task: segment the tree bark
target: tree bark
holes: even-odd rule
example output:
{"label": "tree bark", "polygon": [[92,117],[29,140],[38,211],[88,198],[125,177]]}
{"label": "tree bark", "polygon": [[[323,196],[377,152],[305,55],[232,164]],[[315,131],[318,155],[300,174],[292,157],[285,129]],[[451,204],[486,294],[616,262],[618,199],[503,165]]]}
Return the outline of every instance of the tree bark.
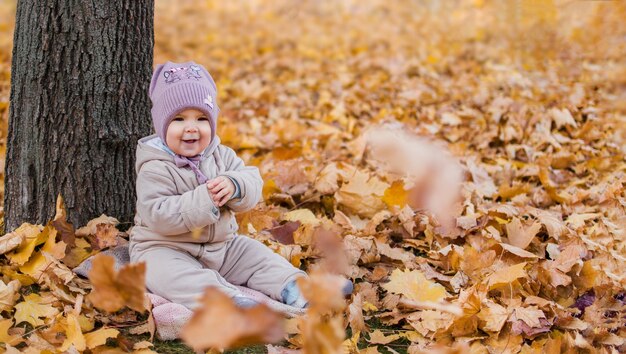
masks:
{"label": "tree bark", "polygon": [[95,1],[63,0],[20,0],[17,9],[13,51],[4,208],[5,212],[5,231],[13,230],[24,222],[44,224],[54,216],[56,195],[63,195],[70,220],[75,226],[82,226],[90,219],[104,213],[124,221],[131,221],[135,208],[134,164],[137,139],[152,132],[148,89],[152,71],[154,0],[117,0]]}

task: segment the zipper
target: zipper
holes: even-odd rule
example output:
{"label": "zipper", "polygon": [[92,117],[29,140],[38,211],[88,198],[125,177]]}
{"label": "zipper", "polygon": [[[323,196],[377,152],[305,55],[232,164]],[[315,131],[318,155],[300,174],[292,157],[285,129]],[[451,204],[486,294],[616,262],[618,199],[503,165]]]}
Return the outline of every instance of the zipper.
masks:
{"label": "zipper", "polygon": [[213,242],[213,241],[215,237],[215,224],[210,224],[209,227],[209,240],[206,242]]}
{"label": "zipper", "polygon": [[200,250],[197,256],[195,257],[197,258],[201,258],[204,252],[205,245],[204,244],[200,244]]}

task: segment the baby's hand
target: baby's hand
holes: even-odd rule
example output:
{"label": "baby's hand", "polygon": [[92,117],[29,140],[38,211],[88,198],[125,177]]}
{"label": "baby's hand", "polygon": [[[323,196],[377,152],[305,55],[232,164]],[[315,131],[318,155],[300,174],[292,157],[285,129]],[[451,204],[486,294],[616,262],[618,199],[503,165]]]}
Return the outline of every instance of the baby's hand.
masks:
{"label": "baby's hand", "polygon": [[206,184],[212,199],[215,204],[220,207],[230,200],[233,195],[235,191],[235,187],[232,181],[228,177],[220,176],[208,181]]}

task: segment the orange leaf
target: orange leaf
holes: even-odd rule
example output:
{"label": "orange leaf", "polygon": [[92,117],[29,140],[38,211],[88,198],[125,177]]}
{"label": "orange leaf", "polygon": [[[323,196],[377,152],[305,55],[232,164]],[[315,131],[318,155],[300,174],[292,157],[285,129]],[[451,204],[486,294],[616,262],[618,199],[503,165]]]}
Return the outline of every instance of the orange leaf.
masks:
{"label": "orange leaf", "polygon": [[142,312],[146,309],[145,304],[145,263],[131,264],[122,267],[118,273],[114,269],[114,258],[102,254],[95,257],[93,261],[93,267],[89,273],[89,277],[94,287],[93,291],[89,294],[89,298],[96,307],[109,312],[115,312],[126,306],[138,312]]}
{"label": "orange leaf", "polygon": [[283,319],[281,315],[273,311],[263,304],[250,308],[244,309],[237,307],[233,302],[231,298],[215,288],[208,287],[200,300],[201,305],[194,313],[192,317],[182,330],[181,337],[184,341],[196,350],[211,348],[223,349],[262,343],[277,342],[283,338]]}

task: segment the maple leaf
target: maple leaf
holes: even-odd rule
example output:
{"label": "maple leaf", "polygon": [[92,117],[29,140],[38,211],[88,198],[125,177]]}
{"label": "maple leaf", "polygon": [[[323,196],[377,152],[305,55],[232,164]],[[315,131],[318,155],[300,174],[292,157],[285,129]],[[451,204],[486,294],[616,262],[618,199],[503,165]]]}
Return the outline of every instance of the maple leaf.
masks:
{"label": "maple leaf", "polygon": [[332,194],[336,192],[339,188],[338,182],[340,173],[337,164],[332,163],[325,166],[319,173],[316,179],[314,186],[320,193],[325,194]]}
{"label": "maple leaf", "polygon": [[65,265],[71,268],[74,268],[84,261],[86,259],[92,255],[96,251],[91,250],[91,244],[83,238],[77,238],[75,241],[75,247],[71,248],[69,252],[65,256],[62,261]]}
{"label": "maple leaf", "polygon": [[49,233],[53,231],[50,227],[44,228],[38,225],[22,224],[15,232],[25,235],[24,240],[18,248],[12,252],[7,254],[7,257],[15,264],[22,265],[28,261],[34,251],[35,247],[45,242],[48,238]]}
{"label": "maple leaf", "polygon": [[59,349],[61,351],[67,351],[72,345],[77,351],[82,351],[86,349],[86,342],[79,324],[78,317],[74,313],[70,313],[65,317],[61,318],[60,325],[63,329],[66,337],[64,341]]}
{"label": "maple leaf", "polygon": [[350,176],[335,194],[337,202],[357,214],[366,217],[373,217],[379,211],[385,208],[385,204],[382,200],[385,190],[390,186],[376,177],[370,176],[367,172],[355,171],[354,175]]}
{"label": "maple leaf", "polygon": [[16,231],[12,232],[0,237],[0,254],[4,254],[16,248],[21,245],[21,244],[25,239],[25,235],[22,233]]}
{"label": "maple leaf", "polygon": [[74,247],[75,237],[75,233],[73,225],[67,221],[67,214],[62,196],[59,194],[56,201],[56,213],[54,218],[51,222],[51,225],[59,232],[61,240],[70,247]]}
{"label": "maple leaf", "polygon": [[519,248],[524,249],[530,244],[536,235],[540,230],[542,226],[541,223],[534,222],[529,226],[524,226],[518,218],[513,218],[511,222],[506,225],[507,235],[510,244],[514,246]]}
{"label": "maple leaf", "polygon": [[112,338],[116,338],[120,333],[117,329],[111,328],[102,328],[93,332],[85,333],[84,336],[87,349],[93,349],[98,346],[106,344],[107,339]]}
{"label": "maple leaf", "polygon": [[45,253],[49,254],[52,258],[60,259],[65,256],[66,245],[62,240],[58,243],[55,242],[57,232],[54,228],[49,228],[50,231],[47,235],[47,239],[44,245],[28,262],[19,268],[22,273],[27,274],[36,279],[40,279],[43,271],[47,269],[53,261],[45,258]]}
{"label": "maple leaf", "polygon": [[89,221],[86,226],[80,228],[76,230],[75,235],[81,237],[92,235],[96,235],[98,225],[104,224],[114,226],[118,226],[119,222],[116,218],[108,216],[102,213],[100,216]]}
{"label": "maple leaf", "polygon": [[11,335],[7,332],[13,325],[13,319],[9,318],[0,320],[0,343],[8,344],[14,346],[20,344],[23,340],[22,336],[18,335]]}
{"label": "maple leaf", "polygon": [[237,307],[230,297],[213,287],[208,287],[200,299],[201,306],[196,309],[190,320],[182,329],[181,338],[189,345],[197,350],[210,348],[223,349],[262,343],[273,343],[281,340],[283,336],[283,319],[281,315],[273,311],[263,304],[244,309]]}
{"label": "maple leaf", "polygon": [[301,224],[299,221],[290,221],[283,224],[277,224],[269,230],[273,238],[279,242],[283,244],[289,245],[294,244],[294,238],[293,233],[299,228]]}
{"label": "maple leaf", "polygon": [[115,247],[118,243],[118,237],[119,231],[116,227],[120,222],[115,218],[103,214],[98,217],[89,221],[86,226],[78,229],[75,234],[80,237],[87,237],[92,236],[96,238],[93,241],[94,249],[101,249],[109,247]]}
{"label": "maple leaf", "polygon": [[385,190],[382,200],[389,206],[396,206],[401,208],[405,207],[408,201],[408,191],[404,189],[404,184],[401,180],[397,180],[392,183],[390,187]]}
{"label": "maple leaf", "polygon": [[354,334],[356,332],[361,332],[366,330],[365,322],[363,316],[363,303],[361,293],[354,296],[351,304],[349,306],[349,320],[350,326]]}
{"label": "maple leaf", "polygon": [[498,332],[501,330],[509,316],[509,310],[502,306],[492,301],[485,301],[480,311],[477,315],[483,324],[481,326],[482,329],[489,332]]}
{"label": "maple leaf", "polygon": [[297,209],[284,214],[283,217],[284,220],[295,222],[299,222],[304,225],[308,225],[317,226],[321,223],[313,213],[308,209]]}
{"label": "maple leaf", "polygon": [[528,277],[524,269],[527,263],[523,261],[522,263],[516,264],[512,266],[502,268],[496,271],[489,276],[486,281],[490,290],[497,288],[501,286],[507,285],[514,281],[518,279]]}
{"label": "maple leaf", "polygon": [[310,310],[315,313],[324,313],[337,312],[343,310],[346,305],[342,292],[342,289],[345,283],[345,279],[341,276],[325,273],[317,272],[313,272],[307,277],[302,277],[297,279],[297,283],[303,295],[308,301]]}
{"label": "maple leaf", "polygon": [[0,312],[4,311],[8,311],[12,309],[15,303],[20,296],[18,292],[21,286],[20,280],[12,280],[6,284],[4,282],[1,278],[0,280]]}
{"label": "maple leaf", "polygon": [[28,322],[34,327],[42,325],[46,322],[40,318],[50,319],[59,313],[57,309],[51,305],[42,303],[43,300],[39,294],[32,293],[28,295],[24,296],[24,301],[17,304],[15,306],[16,311],[14,317],[16,320],[16,324],[23,322]]}
{"label": "maple leaf", "polygon": [[124,266],[117,273],[114,269],[114,259],[108,255],[99,254],[94,258],[92,268],[89,273],[89,278],[94,288],[88,297],[94,305],[96,307],[109,312],[115,312],[126,306],[136,311],[141,312],[146,311],[145,302],[145,263],[131,264]]}
{"label": "maple leaf", "polygon": [[443,286],[439,284],[426,279],[422,272],[418,270],[402,271],[398,269],[395,269],[390,276],[390,281],[382,286],[383,288],[393,293],[403,295],[412,300],[419,302],[439,302],[448,296],[448,294]]}
{"label": "maple leaf", "polygon": [[370,337],[369,342],[372,344],[388,344],[401,338],[402,338],[402,336],[398,334],[392,334],[388,336],[386,336],[378,329],[371,332],[370,333]]}
{"label": "maple leaf", "polygon": [[293,195],[303,194],[308,189],[309,183],[308,178],[302,166],[303,161],[299,160],[292,160],[288,161],[282,161],[276,165],[276,174],[273,178],[277,186],[282,192]]}

